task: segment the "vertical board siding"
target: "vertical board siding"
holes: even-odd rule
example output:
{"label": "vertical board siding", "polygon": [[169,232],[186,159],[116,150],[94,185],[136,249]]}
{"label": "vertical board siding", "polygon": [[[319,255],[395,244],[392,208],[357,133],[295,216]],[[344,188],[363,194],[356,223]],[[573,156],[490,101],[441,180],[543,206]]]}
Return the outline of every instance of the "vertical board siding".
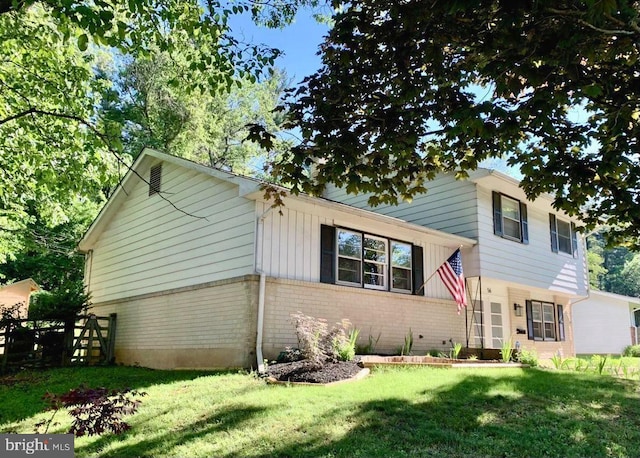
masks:
{"label": "vertical board siding", "polygon": [[[253,272],[253,260],[255,232],[255,202],[238,196],[237,186],[207,175],[164,162],[161,191],[180,211],[158,195],[148,196],[148,185],[139,180],[105,229],[94,247],[90,284],[94,303],[240,276]],[[143,176],[149,172],[142,171]]]}
{"label": "vertical board siding", "polygon": [[428,193],[415,195],[411,203],[402,202],[397,205],[382,205],[372,208],[367,201],[370,194],[349,195],[345,190],[330,185],[324,194],[328,199],[338,201],[350,205],[401,219],[408,222],[462,236],[477,239],[478,233],[475,184],[469,181],[457,180],[451,175],[441,175],[427,183]]}
{"label": "vertical board siding", "polygon": [[[417,231],[402,229],[388,223],[382,223],[358,216],[346,211],[333,210],[306,203],[289,201],[278,211],[270,211],[264,220],[257,266],[258,270],[272,277],[311,282],[320,282],[320,228],[322,224],[341,226],[391,239],[406,241],[424,248],[424,271],[425,279],[434,273],[439,266],[451,255],[453,248],[428,240],[425,235]],[[449,299],[450,295],[436,274],[425,286],[426,297]],[[262,202],[256,205],[256,215],[263,215],[270,205]]]}
{"label": "vertical board siding", "polygon": [[479,260],[483,276],[571,295],[583,296],[587,294],[587,280],[584,259],[583,244],[579,243],[577,257],[551,251],[548,213],[532,205],[528,205],[529,244],[524,244],[502,238],[493,233],[493,215],[491,190],[478,186],[479,237],[478,242]]}

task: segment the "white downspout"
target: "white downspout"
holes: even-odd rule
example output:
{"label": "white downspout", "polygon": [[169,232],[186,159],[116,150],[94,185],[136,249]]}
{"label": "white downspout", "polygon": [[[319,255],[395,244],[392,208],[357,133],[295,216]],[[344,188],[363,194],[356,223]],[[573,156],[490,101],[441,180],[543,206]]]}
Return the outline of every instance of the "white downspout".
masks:
{"label": "white downspout", "polygon": [[265,300],[266,280],[266,276],[262,269],[262,254],[264,226],[264,221],[269,214],[274,209],[270,206],[261,216],[257,218],[256,227],[256,238],[254,258],[255,260],[255,272],[260,275],[259,284],[258,305],[257,324],[256,347],[256,353],[258,372],[263,374],[265,371],[264,360],[262,350],[264,319]]}

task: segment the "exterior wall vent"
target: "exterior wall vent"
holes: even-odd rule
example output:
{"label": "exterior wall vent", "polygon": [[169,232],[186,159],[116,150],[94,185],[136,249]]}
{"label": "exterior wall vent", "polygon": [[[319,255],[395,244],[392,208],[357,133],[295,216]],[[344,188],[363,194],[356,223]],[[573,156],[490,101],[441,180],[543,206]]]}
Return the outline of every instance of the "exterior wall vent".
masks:
{"label": "exterior wall vent", "polygon": [[158,164],[150,168],[149,187],[149,196],[159,193],[161,188],[162,164]]}

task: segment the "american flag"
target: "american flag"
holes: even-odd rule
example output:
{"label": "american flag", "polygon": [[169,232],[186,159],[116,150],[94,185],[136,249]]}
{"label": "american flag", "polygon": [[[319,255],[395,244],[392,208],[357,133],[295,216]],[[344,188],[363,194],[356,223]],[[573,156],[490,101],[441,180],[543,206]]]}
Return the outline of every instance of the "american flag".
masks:
{"label": "american flag", "polygon": [[460,249],[457,249],[437,270],[437,272],[457,304],[458,315],[463,308],[467,306],[467,303],[465,287],[465,282],[462,265]]}

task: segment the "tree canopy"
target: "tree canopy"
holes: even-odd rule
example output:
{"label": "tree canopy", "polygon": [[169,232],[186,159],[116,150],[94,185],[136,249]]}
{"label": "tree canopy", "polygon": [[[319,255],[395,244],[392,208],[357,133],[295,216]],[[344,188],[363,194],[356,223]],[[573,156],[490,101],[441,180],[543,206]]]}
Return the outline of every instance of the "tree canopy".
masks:
{"label": "tree canopy", "polygon": [[640,131],[640,26],[640,7],[636,1],[511,1],[485,0],[473,1],[358,0],[347,3],[334,17],[334,24],[321,47],[323,67],[289,95],[290,124],[301,129],[304,141],[274,166],[274,172],[297,192],[319,193],[328,182],[345,187],[350,192],[373,192],[370,203],[394,203],[424,191],[430,178],[443,171],[454,171],[463,179],[482,159],[504,156],[524,174],[522,185],[530,199],[547,192],[555,196],[554,206],[572,215],[579,215],[589,229],[605,221],[614,228],[609,241],[621,240],[640,248],[640,153],[638,142]]}

